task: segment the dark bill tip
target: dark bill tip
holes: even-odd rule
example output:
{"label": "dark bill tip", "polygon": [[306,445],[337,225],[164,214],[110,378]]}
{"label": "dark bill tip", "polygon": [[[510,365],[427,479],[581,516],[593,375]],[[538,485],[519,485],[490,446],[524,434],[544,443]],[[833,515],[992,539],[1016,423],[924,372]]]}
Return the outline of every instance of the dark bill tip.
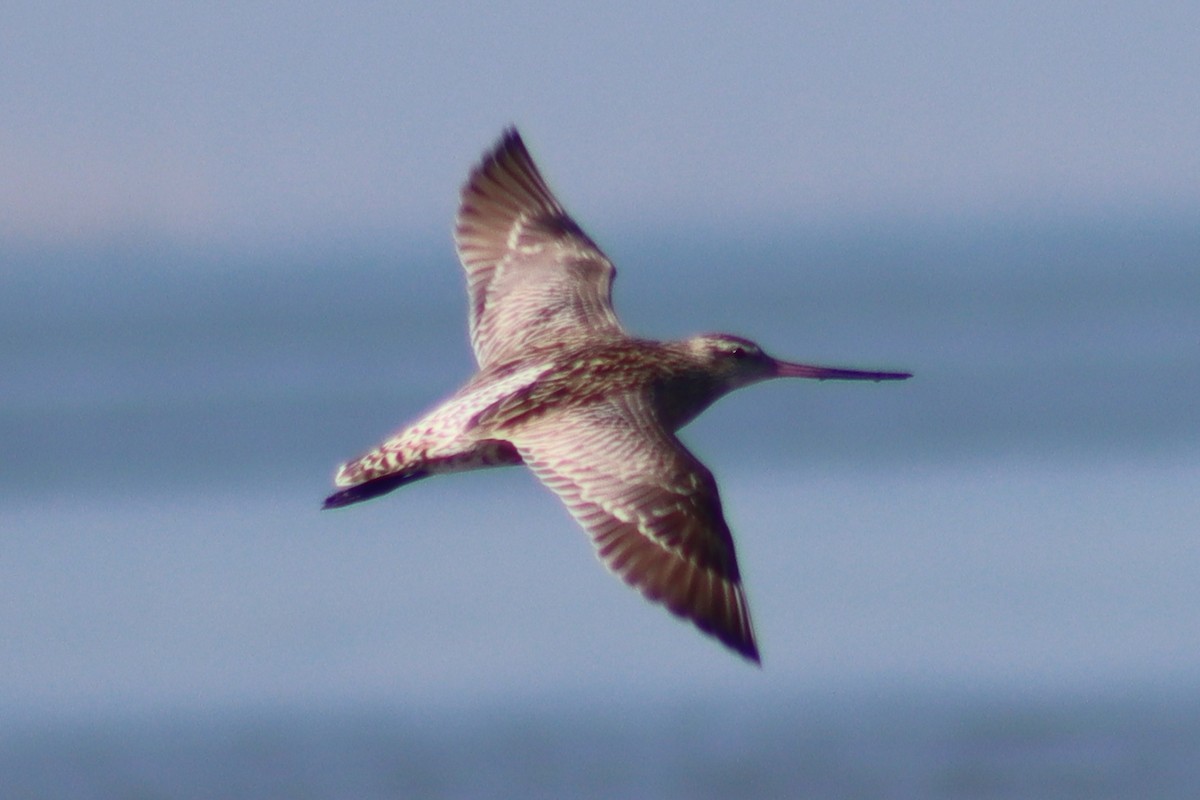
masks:
{"label": "dark bill tip", "polygon": [[822,380],[868,380],[877,382],[891,380],[903,380],[912,377],[912,373],[904,372],[867,371],[776,361],[776,377],[803,378]]}

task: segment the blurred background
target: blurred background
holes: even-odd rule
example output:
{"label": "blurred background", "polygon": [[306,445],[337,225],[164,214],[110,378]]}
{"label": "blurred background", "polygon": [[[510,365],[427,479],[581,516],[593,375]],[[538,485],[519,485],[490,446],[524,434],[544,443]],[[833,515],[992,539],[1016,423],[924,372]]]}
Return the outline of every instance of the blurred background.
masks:
{"label": "blurred background", "polygon": [[[118,1],[102,4],[7,3],[0,17],[0,793],[10,797],[259,797],[534,796],[1191,797],[1200,775],[1200,545],[1200,11],[1194,3],[840,3],[520,5],[374,3],[169,5]],[[463,283],[449,234],[460,184],[506,124],[516,124],[561,200],[618,265],[615,304],[630,331],[665,338],[718,329],[753,337],[781,358],[914,371],[904,385],[772,383],[725,398],[683,434],[717,476],[737,545],[765,662],[754,669],[606,575],[564,508],[521,468],[425,481],[369,504],[320,514],[334,469],[453,390],[471,371]]]}

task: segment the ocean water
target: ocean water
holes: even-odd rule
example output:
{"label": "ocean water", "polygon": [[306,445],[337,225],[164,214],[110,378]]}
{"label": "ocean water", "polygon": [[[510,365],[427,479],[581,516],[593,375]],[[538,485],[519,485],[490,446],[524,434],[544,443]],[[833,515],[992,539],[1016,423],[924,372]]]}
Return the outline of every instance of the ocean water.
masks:
{"label": "ocean water", "polygon": [[648,797],[653,798],[1046,798],[1190,798],[1200,778],[1200,708],[1160,697],[1096,700],[891,696],[793,699],[785,704],[736,706],[725,703],[557,705],[553,711],[515,706],[433,712],[394,708],[282,711],[43,725],[0,737],[0,773],[7,798],[223,797],[296,798]]}
{"label": "ocean water", "polygon": [[332,469],[453,389],[470,370],[461,282],[448,242],[356,244],[244,253],[138,242],[69,250],[0,248],[0,632],[0,797],[423,797],[524,796],[1191,797],[1200,776],[1200,647],[1196,638],[1200,503],[1200,288],[1196,226],[1128,220],[1051,226],[993,224],[950,230],[766,234],[753,240],[637,237],[604,245],[620,268],[615,302],[631,330],[662,337],[716,329],[748,334],[782,357],[853,366],[910,368],[917,376],[901,385],[771,383],[727,397],[683,433],[719,479],[765,657],[754,669],[627,590],[599,567],[565,510],[520,468],[427,481],[365,506],[320,514]]}

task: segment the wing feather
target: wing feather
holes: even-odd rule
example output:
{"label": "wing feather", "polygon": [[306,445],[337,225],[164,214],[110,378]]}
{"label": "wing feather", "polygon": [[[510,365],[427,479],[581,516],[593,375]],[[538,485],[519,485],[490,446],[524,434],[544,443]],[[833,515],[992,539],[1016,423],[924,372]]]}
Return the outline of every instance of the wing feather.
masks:
{"label": "wing feather", "polygon": [[515,129],[509,129],[471,174],[463,189],[455,232],[456,248],[467,275],[472,345],[481,368],[513,358],[537,346],[557,343],[583,332],[598,336],[623,334],[611,303],[611,285],[616,272],[611,262],[571,218],[549,188]]}
{"label": "wing feather", "polygon": [[748,605],[741,583],[732,536],[723,515],[715,481],[709,471],[674,437],[657,423],[643,397],[630,395],[540,418],[510,436],[522,458],[548,487],[557,493],[592,539],[598,555],[606,566],[650,600],[661,604],[749,659],[759,661]]}

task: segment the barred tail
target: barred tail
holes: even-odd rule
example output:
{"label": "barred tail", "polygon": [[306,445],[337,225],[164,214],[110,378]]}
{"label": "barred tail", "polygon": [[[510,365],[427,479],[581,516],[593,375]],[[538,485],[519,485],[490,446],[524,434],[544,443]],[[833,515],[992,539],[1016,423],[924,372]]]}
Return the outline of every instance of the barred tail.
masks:
{"label": "barred tail", "polygon": [[327,497],[324,501],[322,508],[327,509],[336,508],[364,501],[390,492],[406,484],[426,477],[431,474],[428,470],[419,468],[414,470],[398,472],[384,475],[341,490]]}

